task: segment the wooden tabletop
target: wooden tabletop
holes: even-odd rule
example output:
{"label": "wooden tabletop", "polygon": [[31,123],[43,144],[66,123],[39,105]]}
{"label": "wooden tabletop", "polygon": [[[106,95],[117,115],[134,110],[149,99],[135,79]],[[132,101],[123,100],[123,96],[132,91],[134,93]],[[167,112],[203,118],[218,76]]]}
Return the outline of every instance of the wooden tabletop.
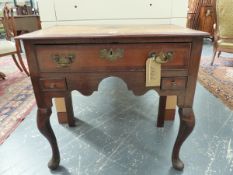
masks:
{"label": "wooden tabletop", "polygon": [[[14,18],[21,18],[34,17],[41,17],[38,15],[15,15]],[[0,19],[4,18],[2,17],[4,16],[0,16]]]}
{"label": "wooden tabletop", "polygon": [[40,30],[30,33],[19,36],[15,39],[32,39],[67,38],[87,38],[110,37],[120,37],[118,36],[127,37],[131,37],[136,36],[138,37],[143,36],[141,37],[165,36],[208,36],[208,33],[204,32],[181,27],[174,25],[84,25],[79,25],[75,26],[55,26],[45,29]]}
{"label": "wooden tabletop", "polygon": [[38,15],[17,15],[13,17],[17,18],[21,18],[34,17],[41,17]]}

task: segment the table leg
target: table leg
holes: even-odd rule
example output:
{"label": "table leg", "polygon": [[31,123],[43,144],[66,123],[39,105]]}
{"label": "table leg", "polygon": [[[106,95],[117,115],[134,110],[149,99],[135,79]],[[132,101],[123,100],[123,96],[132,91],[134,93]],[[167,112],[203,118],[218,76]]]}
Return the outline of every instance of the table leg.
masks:
{"label": "table leg", "polygon": [[175,111],[177,102],[177,97],[175,96],[160,96],[159,101],[159,110],[158,114],[157,127],[163,127],[164,125],[164,120],[174,120],[175,115]]}
{"label": "table leg", "polygon": [[167,96],[160,96],[159,101],[159,107],[158,116],[157,123],[157,127],[163,127],[164,125],[164,121],[165,111]]}
{"label": "table leg", "polygon": [[60,124],[67,123],[70,125],[68,126],[75,126],[75,120],[73,111],[72,100],[71,93],[68,94],[63,98],[64,97],[60,98],[55,98],[55,103],[57,111],[58,120]]}
{"label": "table leg", "polygon": [[30,75],[27,69],[24,64],[21,54],[22,53],[17,52],[16,54],[17,54],[20,64],[22,68],[27,75],[27,76],[31,76]]}
{"label": "table leg", "polygon": [[184,167],[184,165],[182,161],[180,160],[179,156],[179,152],[181,147],[183,143],[186,139],[191,133],[195,125],[195,116],[192,108],[179,108],[180,124],[180,126],[177,138],[173,148],[172,157],[172,163],[174,168],[178,170],[182,170]]}
{"label": "table leg", "polygon": [[37,115],[37,126],[40,132],[46,137],[50,144],[52,148],[52,157],[48,164],[48,167],[53,170],[57,168],[59,166],[60,160],[60,155],[57,143],[56,138],[50,124],[50,118],[51,112],[52,114],[51,108],[38,108]]}

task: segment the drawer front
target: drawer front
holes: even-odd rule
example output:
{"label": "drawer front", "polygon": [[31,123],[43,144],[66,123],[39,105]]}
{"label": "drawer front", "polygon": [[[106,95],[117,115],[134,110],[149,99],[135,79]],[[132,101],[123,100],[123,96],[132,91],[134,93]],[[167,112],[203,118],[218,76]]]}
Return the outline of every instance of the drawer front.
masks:
{"label": "drawer front", "polygon": [[67,90],[66,80],[63,78],[59,79],[61,78],[53,78],[55,79],[50,78],[52,79],[48,78],[50,79],[45,78],[41,78],[40,81],[40,85],[42,90],[45,91],[54,91],[52,90],[59,91],[63,91]]}
{"label": "drawer front", "polygon": [[191,47],[191,43],[156,43],[152,44],[113,44],[77,45],[36,45],[36,54],[39,67],[41,72],[69,72],[92,71],[104,71],[108,70],[112,71],[117,70],[145,70],[145,66],[146,60],[152,53],[158,54],[162,52],[164,53],[171,52],[173,53],[172,59],[166,63],[162,64],[162,68],[181,69],[186,69],[188,66],[188,61],[190,53]]}
{"label": "drawer front", "polygon": [[174,78],[162,78],[161,81],[161,89],[164,90],[181,90],[186,88],[187,77],[186,79],[186,77],[178,77]]}

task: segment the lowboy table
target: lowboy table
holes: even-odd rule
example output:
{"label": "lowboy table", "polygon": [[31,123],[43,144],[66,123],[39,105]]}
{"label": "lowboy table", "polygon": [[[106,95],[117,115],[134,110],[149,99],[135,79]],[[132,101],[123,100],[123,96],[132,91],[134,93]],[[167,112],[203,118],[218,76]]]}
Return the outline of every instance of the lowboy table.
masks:
{"label": "lowboy table", "polygon": [[[85,95],[90,95],[93,91],[97,90],[99,82],[103,79],[110,76],[115,76],[124,80],[130,89],[137,95],[141,95],[150,89],[156,90],[160,96],[159,111],[158,115],[157,126],[163,126],[166,100],[167,96],[173,95],[177,96],[177,104],[179,108],[180,123],[180,127],[177,138],[175,142],[172,154],[172,164],[175,169],[182,170],[184,165],[179,156],[180,149],[183,143],[192,131],[195,124],[195,117],[192,109],[198,71],[203,39],[208,33],[197,31],[172,25],[138,25],[124,26],[118,25],[114,26],[106,25],[96,26],[57,26],[22,35],[16,39],[22,39],[24,44],[32,83],[38,108],[37,119],[38,130],[48,139],[52,149],[52,159],[48,162],[49,169],[55,169],[59,166],[60,156],[56,138],[51,127],[49,118],[51,114],[52,98],[65,98],[66,115],[70,126],[75,126],[71,96],[71,90],[77,90]],[[160,60],[161,70],[160,85],[153,87],[146,87],[146,60],[153,57]]]}

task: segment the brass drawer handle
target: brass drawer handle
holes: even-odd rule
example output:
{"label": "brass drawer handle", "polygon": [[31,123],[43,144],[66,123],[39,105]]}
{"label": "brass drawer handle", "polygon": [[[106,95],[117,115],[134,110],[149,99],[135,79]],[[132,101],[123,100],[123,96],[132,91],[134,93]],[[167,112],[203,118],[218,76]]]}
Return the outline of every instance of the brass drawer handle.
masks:
{"label": "brass drawer handle", "polygon": [[167,51],[169,52],[160,52],[159,54],[153,53],[151,54],[150,58],[151,58],[158,63],[161,64],[167,63],[169,61],[173,59],[173,52],[171,51]]}
{"label": "brass drawer handle", "polygon": [[63,55],[55,54],[51,56],[51,59],[56,63],[57,67],[61,68],[68,67],[72,64],[74,59],[75,59],[75,55],[73,54]]}
{"label": "brass drawer handle", "polygon": [[56,84],[55,83],[51,83],[50,86],[51,89],[56,88]]}
{"label": "brass drawer handle", "polygon": [[175,87],[177,84],[175,80],[172,80],[171,82],[171,86]]}
{"label": "brass drawer handle", "polygon": [[118,48],[114,50],[112,48],[110,49],[101,49],[100,52],[100,58],[102,58],[110,61],[114,61],[118,59],[123,57],[124,55],[124,49],[122,49]]}
{"label": "brass drawer handle", "polygon": [[206,17],[211,15],[211,10],[209,8],[206,12]]}

